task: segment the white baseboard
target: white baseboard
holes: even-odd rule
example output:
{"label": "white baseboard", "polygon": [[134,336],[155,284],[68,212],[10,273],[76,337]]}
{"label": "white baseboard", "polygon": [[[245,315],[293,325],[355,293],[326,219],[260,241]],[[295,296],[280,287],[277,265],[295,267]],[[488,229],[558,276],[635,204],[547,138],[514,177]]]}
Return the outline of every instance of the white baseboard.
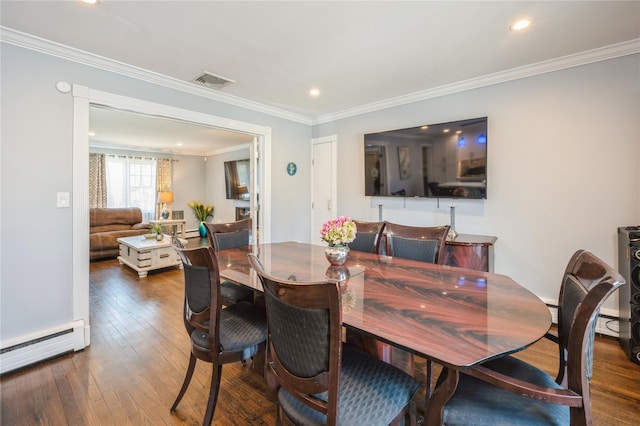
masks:
{"label": "white baseboard", "polygon": [[11,371],[69,352],[81,350],[85,347],[85,329],[83,321],[74,321],[74,322],[42,332],[4,341],[1,343],[0,358],[0,374],[4,374]]}
{"label": "white baseboard", "polygon": [[[610,309],[601,309],[596,326],[596,333],[598,333],[614,337],[619,337],[619,323],[618,312]],[[557,301],[546,300],[542,299],[547,305],[551,314],[553,324],[557,324],[557,304],[556,306]]]}
{"label": "white baseboard", "polygon": [[185,233],[185,237],[188,238],[198,238],[200,237],[198,229],[195,229],[191,230],[186,230]]}

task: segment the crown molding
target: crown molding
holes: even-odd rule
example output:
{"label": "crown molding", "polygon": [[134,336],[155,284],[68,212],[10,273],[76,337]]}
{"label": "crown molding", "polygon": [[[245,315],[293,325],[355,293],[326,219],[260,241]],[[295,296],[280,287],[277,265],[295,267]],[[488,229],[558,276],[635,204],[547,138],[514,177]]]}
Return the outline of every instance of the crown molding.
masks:
{"label": "crown molding", "polygon": [[221,92],[217,92],[150,71],[73,48],[11,29],[0,26],[0,41],[53,56],[145,81],[228,104],[307,125],[315,125],[334,121],[380,110],[497,84],[629,55],[640,53],[640,39],[635,39],[550,60],[540,62],[450,84],[383,100],[329,114],[313,117],[297,114]]}
{"label": "crown molding", "polygon": [[640,39],[634,39],[628,41],[566,56],[511,69],[434,88],[363,105],[359,107],[344,110],[336,113],[319,116],[313,121],[314,125],[330,122],[384,109],[479,88],[556,71],[620,57],[640,53]]}
{"label": "crown molding", "polygon": [[258,112],[307,125],[312,125],[312,118],[273,107],[221,92],[215,91],[157,73],[107,58],[28,34],[0,26],[0,42],[6,43],[85,65],[112,72],[173,89]]}

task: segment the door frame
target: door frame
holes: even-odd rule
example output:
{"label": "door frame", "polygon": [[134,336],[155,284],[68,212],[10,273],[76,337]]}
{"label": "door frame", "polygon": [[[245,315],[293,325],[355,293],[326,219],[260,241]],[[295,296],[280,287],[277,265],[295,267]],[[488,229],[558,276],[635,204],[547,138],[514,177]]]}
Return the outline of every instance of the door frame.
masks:
{"label": "door frame", "polygon": [[269,165],[271,164],[271,128],[212,115],[100,91],[74,84],[72,89],[73,101],[73,159],[72,252],[73,321],[81,321],[84,325],[84,346],[88,346],[90,342],[89,257],[89,191],[88,176],[90,108],[92,104],[98,105],[155,116],[176,119],[197,124],[254,135],[253,148],[259,153],[261,161],[260,174],[260,206],[257,210],[259,215],[260,231],[261,242],[271,242],[271,173]]}

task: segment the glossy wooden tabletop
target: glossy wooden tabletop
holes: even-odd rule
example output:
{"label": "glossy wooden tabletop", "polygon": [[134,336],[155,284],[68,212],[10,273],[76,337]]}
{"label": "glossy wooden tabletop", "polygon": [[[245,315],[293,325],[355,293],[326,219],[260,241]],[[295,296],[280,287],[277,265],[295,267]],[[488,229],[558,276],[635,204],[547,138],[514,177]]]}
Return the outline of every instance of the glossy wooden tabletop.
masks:
{"label": "glossy wooden tabletop", "polygon": [[352,251],[344,268],[330,267],[324,255],[324,247],[304,243],[286,242],[219,251],[218,256],[222,277],[261,290],[259,282],[249,266],[246,253],[253,249],[269,274],[279,278],[301,281],[323,281],[328,278],[343,279],[343,325],[360,331],[427,358],[453,370],[461,370],[490,358],[519,351],[543,336],[551,326],[551,317],[548,309],[540,299],[508,277],[502,275]]}

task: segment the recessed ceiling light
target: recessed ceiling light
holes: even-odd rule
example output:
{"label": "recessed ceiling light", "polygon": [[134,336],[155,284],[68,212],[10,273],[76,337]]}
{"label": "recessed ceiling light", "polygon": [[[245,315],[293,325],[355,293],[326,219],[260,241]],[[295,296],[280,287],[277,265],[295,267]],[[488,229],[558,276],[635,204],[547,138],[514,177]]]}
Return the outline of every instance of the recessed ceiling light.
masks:
{"label": "recessed ceiling light", "polygon": [[519,20],[514,23],[509,27],[511,31],[519,31],[524,29],[530,26],[531,22],[531,21],[526,19],[522,19],[520,20]]}
{"label": "recessed ceiling light", "polygon": [[319,96],[320,92],[319,89],[315,88],[314,88],[310,90],[309,94],[314,97]]}
{"label": "recessed ceiling light", "polygon": [[446,128],[448,129],[444,129],[443,132],[443,133],[447,133],[450,132],[450,129]]}
{"label": "recessed ceiling light", "polygon": [[99,0],[81,0],[83,3],[90,4],[94,5],[99,3]]}
{"label": "recessed ceiling light", "polygon": [[429,126],[427,125],[425,125],[420,127],[422,128],[420,129],[425,130],[429,128]]}

